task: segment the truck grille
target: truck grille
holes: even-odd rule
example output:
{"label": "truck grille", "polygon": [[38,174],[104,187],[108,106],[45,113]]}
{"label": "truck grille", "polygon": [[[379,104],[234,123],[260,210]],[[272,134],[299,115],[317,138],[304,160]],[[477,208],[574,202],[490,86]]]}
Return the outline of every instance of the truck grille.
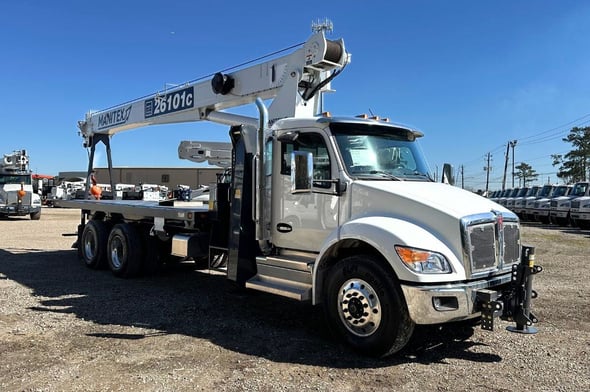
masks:
{"label": "truck grille", "polygon": [[580,204],[580,202],[578,201],[572,201],[571,204],[571,208],[579,208]]}
{"label": "truck grille", "polygon": [[[7,205],[15,205],[15,206],[19,204],[18,201],[19,200],[17,191],[10,190],[12,191],[7,191],[3,192],[6,206]],[[21,199],[22,204],[26,205],[30,205],[31,203],[31,194],[30,192],[26,192],[25,196]]]}
{"label": "truck grille", "polygon": [[511,265],[520,261],[520,233],[518,219],[513,214],[505,213],[497,213],[483,214],[462,219],[466,268],[468,273],[472,278],[482,274],[492,274],[497,271],[507,270]]}
{"label": "truck grille", "polygon": [[558,203],[558,201],[554,200],[553,199],[550,203],[551,207],[557,207]]}
{"label": "truck grille", "polygon": [[495,228],[494,224],[489,223],[468,227],[469,237],[469,249],[472,272],[478,272],[493,268],[497,265],[497,253],[495,233]]}

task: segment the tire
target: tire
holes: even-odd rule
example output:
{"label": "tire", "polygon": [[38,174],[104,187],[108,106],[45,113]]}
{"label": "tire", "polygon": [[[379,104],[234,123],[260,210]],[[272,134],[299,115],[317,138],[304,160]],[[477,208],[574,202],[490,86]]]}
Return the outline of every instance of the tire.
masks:
{"label": "tire", "polygon": [[[415,324],[410,318],[404,299],[396,279],[375,257],[364,255],[356,255],[342,259],[328,271],[323,300],[324,312],[329,328],[355,350],[363,354],[375,357],[384,357],[392,354],[402,349],[409,341],[413,332]],[[371,308],[370,312],[362,311]]]}
{"label": "tire", "polygon": [[137,276],[141,270],[142,252],[142,247],[141,238],[138,232],[132,225],[125,223],[119,223],[114,226],[108,237],[107,250],[108,265],[112,273],[116,276],[124,278],[129,278]]}
{"label": "tire", "polygon": [[556,224],[561,227],[564,227],[568,225],[568,218],[563,218],[557,217],[554,219]]}
{"label": "tire", "polygon": [[40,220],[41,216],[41,211],[36,211],[38,212],[34,212],[30,214],[30,219],[33,220]]}
{"label": "tire", "polygon": [[106,267],[106,257],[108,234],[108,226],[104,221],[96,220],[90,220],[84,227],[78,243],[79,255],[87,267],[94,269],[101,269]]}

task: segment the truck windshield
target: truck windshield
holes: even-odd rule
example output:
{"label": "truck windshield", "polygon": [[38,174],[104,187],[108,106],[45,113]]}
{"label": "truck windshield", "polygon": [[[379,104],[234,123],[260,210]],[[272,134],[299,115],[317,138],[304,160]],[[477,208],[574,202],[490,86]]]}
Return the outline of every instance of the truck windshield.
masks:
{"label": "truck windshield", "polygon": [[580,197],[585,195],[586,191],[586,190],[589,185],[588,183],[578,183],[576,184],[575,184],[573,189],[571,193],[572,196]]}
{"label": "truck windshield", "polygon": [[564,196],[567,192],[567,186],[558,186],[551,195],[551,197],[557,197]]}
{"label": "truck windshield", "polygon": [[26,185],[31,184],[31,176],[29,175],[4,175],[0,174],[0,185],[9,184],[18,184],[23,183]]}
{"label": "truck windshield", "polygon": [[414,133],[407,129],[397,127],[366,124],[342,123],[332,123],[330,127],[336,141],[348,174],[353,178],[362,179],[432,181],[428,166],[416,141]]}

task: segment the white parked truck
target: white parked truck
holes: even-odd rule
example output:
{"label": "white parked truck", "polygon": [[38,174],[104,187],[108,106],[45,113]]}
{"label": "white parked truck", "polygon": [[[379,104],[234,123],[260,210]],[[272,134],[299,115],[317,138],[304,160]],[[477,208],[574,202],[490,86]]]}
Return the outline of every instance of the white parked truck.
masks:
{"label": "white parked truck", "polygon": [[16,150],[11,153],[4,155],[3,159],[0,163],[0,217],[19,216],[29,216],[33,220],[39,220],[41,216],[41,198],[39,194],[33,191],[32,173],[29,167],[29,157],[26,150]]}
{"label": "white parked truck", "polygon": [[[482,318],[482,328],[493,329],[494,315],[515,321],[519,332],[535,332],[531,325],[538,320],[530,312],[531,276],[542,269],[534,264],[534,250],[521,244],[519,220],[515,214],[488,199],[453,186],[433,181],[417,140],[424,135],[418,130],[374,117],[336,117],[320,112],[320,97],[351,60],[342,40],[328,40],[320,30],[290,54],[226,74],[218,73],[211,80],[201,81],[88,115],[78,124],[85,146],[90,148],[89,173],[97,143],[104,142],[110,164],[110,139],[118,132],[149,125],[196,121],[211,121],[228,125],[231,144],[229,173],[217,185],[207,207],[190,201],[69,200],[59,204],[82,209],[78,235],[79,254],[88,267],[98,268],[106,264],[116,276],[130,277],[150,269],[170,255],[208,261],[208,268],[221,270],[232,284],[322,306],[334,334],[360,352],[375,356],[387,356],[406,346],[416,324],[434,324]],[[260,117],[252,118],[225,110],[255,101]],[[203,144],[203,157],[217,148]],[[272,100],[268,108],[263,100]]]}
{"label": "white parked truck", "polygon": [[523,214],[521,218],[522,220],[535,221],[535,207],[536,201],[540,199],[547,198],[552,192],[555,186],[550,184],[546,184],[541,187],[538,191],[536,195],[525,199],[524,202],[524,210]]}
{"label": "white parked truck", "polygon": [[567,196],[563,196],[554,198],[551,201],[550,213],[551,221],[561,226],[566,226],[572,223],[571,210],[571,204],[573,199],[589,195],[590,183],[583,181],[575,184]]}
{"label": "white parked truck", "polygon": [[570,213],[571,217],[572,225],[580,227],[581,229],[588,230],[590,229],[590,183],[586,182],[576,184],[580,184],[576,190],[578,195],[582,194],[571,201]]}
{"label": "white parked truck", "polygon": [[549,224],[550,222],[551,201],[556,198],[568,195],[573,186],[569,185],[559,185],[554,188],[549,196],[541,198],[535,201],[533,211],[534,220],[538,221],[545,224]]}

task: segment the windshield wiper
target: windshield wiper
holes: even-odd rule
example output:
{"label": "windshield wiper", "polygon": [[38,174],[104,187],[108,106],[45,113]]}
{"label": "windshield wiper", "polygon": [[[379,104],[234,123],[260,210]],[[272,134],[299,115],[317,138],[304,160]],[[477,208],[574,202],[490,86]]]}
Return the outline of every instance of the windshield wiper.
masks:
{"label": "windshield wiper", "polygon": [[354,176],[359,179],[366,178],[375,179],[378,174],[378,178],[391,180],[402,181],[402,179],[396,176],[395,176],[388,172],[380,170],[371,170],[369,171],[352,171],[351,170],[350,175]]}
{"label": "windshield wiper", "polygon": [[386,178],[398,181],[402,181],[402,179],[398,177],[393,175],[390,173],[386,171],[378,170],[372,170],[368,173],[373,174],[377,174],[381,175]]}
{"label": "windshield wiper", "polygon": [[415,176],[427,178],[429,181],[434,182],[434,179],[431,178],[430,175],[424,173],[418,172],[416,171],[411,174]]}

